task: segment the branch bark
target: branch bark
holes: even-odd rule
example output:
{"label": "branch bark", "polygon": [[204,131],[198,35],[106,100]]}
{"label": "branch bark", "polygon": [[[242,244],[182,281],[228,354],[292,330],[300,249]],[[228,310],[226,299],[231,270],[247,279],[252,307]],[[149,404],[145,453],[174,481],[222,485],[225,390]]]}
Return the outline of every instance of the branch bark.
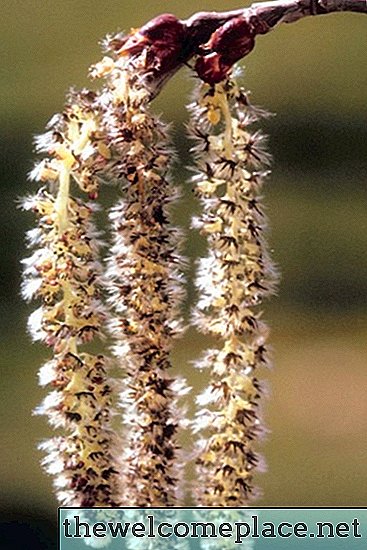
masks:
{"label": "branch bark", "polygon": [[205,22],[210,21],[217,23],[217,28],[226,22],[234,18],[242,15],[247,16],[254,15],[270,26],[273,27],[281,22],[288,23],[297,21],[307,16],[322,15],[337,12],[348,12],[367,13],[367,0],[274,0],[267,2],[261,2],[255,3],[247,8],[224,12],[220,13],[216,12],[199,12],[183,22],[188,28],[198,27]]}

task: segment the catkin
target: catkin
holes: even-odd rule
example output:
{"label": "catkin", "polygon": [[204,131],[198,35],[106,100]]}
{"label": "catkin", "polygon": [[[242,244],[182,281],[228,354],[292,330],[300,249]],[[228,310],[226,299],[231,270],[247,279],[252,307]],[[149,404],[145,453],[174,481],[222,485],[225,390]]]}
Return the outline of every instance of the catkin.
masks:
{"label": "catkin", "polygon": [[49,155],[35,167],[30,177],[42,186],[35,195],[24,200],[24,208],[34,211],[38,219],[38,228],[28,233],[29,245],[36,250],[25,262],[23,293],[27,299],[36,298],[41,299],[41,307],[30,316],[29,326],[33,339],[42,341],[53,350],[53,357],[40,370],[40,384],[49,386],[53,389],[36,412],[47,415],[49,423],[61,433],[39,445],[46,454],[43,463],[48,473],[54,475],[58,499],[62,505],[91,507],[117,505],[119,492],[117,462],[112,449],[118,444],[110,428],[111,406],[111,385],[108,377],[106,358],[101,354],[94,354],[84,347],[97,336],[101,336],[106,312],[101,302],[99,250],[101,244],[93,223],[95,205],[90,201],[70,195],[73,186],[95,200],[99,186],[96,170],[106,162],[98,133],[93,93],[72,93],[62,114],[53,118],[49,125],[47,133],[36,140],[37,150]]}
{"label": "catkin", "polygon": [[268,329],[262,320],[258,307],[264,297],[272,293],[276,277],[270,260],[264,235],[265,222],[260,203],[260,194],[263,181],[267,173],[264,169],[270,159],[264,147],[264,136],[259,132],[250,130],[249,126],[258,119],[261,113],[250,106],[247,95],[232,79],[213,86],[201,84],[190,107],[191,116],[190,133],[196,142],[194,149],[196,160],[195,190],[201,201],[202,213],[193,223],[206,238],[208,245],[208,255],[200,260],[197,277],[199,299],[194,314],[194,322],[200,332],[213,336],[219,344],[216,348],[208,350],[198,364],[198,368],[210,368],[210,386],[197,398],[198,408],[194,428],[199,437],[197,456],[198,478],[197,503],[202,506],[246,506],[255,493],[253,477],[255,470],[261,466],[261,460],[255,448],[257,440],[263,429],[259,407],[262,387],[258,379],[258,369],[268,361],[266,344]]}
{"label": "catkin", "polygon": [[120,37],[113,37],[107,41],[107,48],[115,50],[93,69],[92,75],[107,78],[100,102],[103,113],[103,126],[112,159],[108,176],[121,186],[123,196],[111,210],[112,244],[108,261],[107,277],[110,289],[110,304],[116,315],[110,326],[114,344],[114,352],[125,375],[121,397],[125,438],[123,459],[124,467],[123,480],[126,504],[136,506],[170,506],[175,504],[180,485],[177,457],[178,447],[176,436],[183,414],[177,409],[176,398],[186,392],[184,381],[173,379],[168,372],[171,367],[170,352],[174,338],[182,332],[179,316],[179,307],[182,296],[181,258],[177,252],[181,234],[170,223],[168,207],[179,196],[169,180],[172,152],[168,144],[167,127],[149,109],[150,92],[143,82],[144,62],[139,56],[131,59],[121,55],[115,49]]}

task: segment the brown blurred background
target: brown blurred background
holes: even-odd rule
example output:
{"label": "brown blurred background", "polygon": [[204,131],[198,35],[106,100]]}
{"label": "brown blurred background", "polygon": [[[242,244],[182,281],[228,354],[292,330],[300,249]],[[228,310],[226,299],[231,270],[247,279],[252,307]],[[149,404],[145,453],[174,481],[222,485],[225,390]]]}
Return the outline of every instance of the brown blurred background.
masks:
{"label": "brown blurred background", "polygon": [[[265,190],[265,202],[270,223],[272,252],[282,274],[279,295],[264,306],[264,317],[270,321],[275,369],[261,374],[270,381],[271,395],[265,406],[267,424],[271,432],[263,448],[269,471],[258,478],[264,494],[258,505],[366,506],[367,466],[367,199],[367,115],[366,18],[361,15],[336,14],[279,27],[270,35],[259,38],[255,51],[246,59],[244,83],[252,92],[252,101],[278,114],[262,125],[270,137],[270,148],[274,156],[273,174]],[[62,107],[66,88],[89,86],[87,68],[101,57],[98,41],[109,32],[137,27],[164,10],[185,18],[198,10],[222,10],[241,7],[240,1],[190,0],[178,1],[16,0],[2,0],[0,26],[2,55],[0,109],[2,198],[0,203],[1,285],[0,307],[2,380],[1,389],[1,507],[3,521],[0,548],[21,548],[25,539],[29,548],[55,548],[56,503],[51,490],[51,480],[41,472],[36,444],[50,433],[45,419],[30,414],[46,393],[37,387],[37,369],[48,356],[48,350],[31,343],[26,331],[27,316],[37,305],[25,306],[19,297],[20,272],[19,261],[26,253],[22,237],[32,223],[32,216],[16,210],[16,199],[35,188],[25,178],[33,163],[32,136],[42,131],[48,118]],[[184,135],[185,105],[192,84],[184,71],[172,80],[154,105],[166,120],[175,122],[175,143],[183,163],[176,168],[176,180],[181,182],[185,194],[176,215],[177,222],[188,229],[191,213],[196,209],[188,180],[189,145]],[[191,384],[201,388],[206,382],[194,372],[189,361],[197,357],[206,342],[191,330],[178,345],[174,355],[175,367],[184,371]],[[185,252],[191,259],[203,251],[203,243],[194,232],[189,233]],[[191,303],[195,296],[190,269],[188,291]],[[106,204],[114,200],[116,190],[106,193]]]}

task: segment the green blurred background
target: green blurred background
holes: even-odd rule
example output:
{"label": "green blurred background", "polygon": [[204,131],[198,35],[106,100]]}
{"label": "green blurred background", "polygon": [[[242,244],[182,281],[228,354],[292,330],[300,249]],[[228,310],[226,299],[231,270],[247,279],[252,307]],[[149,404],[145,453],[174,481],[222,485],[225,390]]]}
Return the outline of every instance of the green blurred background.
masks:
{"label": "green blurred background", "polygon": [[[252,101],[278,114],[262,125],[270,137],[270,148],[274,156],[273,174],[265,190],[265,201],[270,222],[272,252],[282,274],[279,295],[265,305],[265,317],[271,324],[274,370],[262,373],[272,388],[265,408],[266,421],[271,433],[263,447],[269,471],[258,479],[264,494],[258,505],[366,506],[367,468],[367,366],[367,193],[367,113],[366,18],[361,15],[337,14],[282,26],[266,37],[260,37],[255,51],[246,59],[245,84],[252,92]],[[45,419],[30,414],[46,393],[37,387],[37,369],[48,356],[48,350],[31,343],[26,333],[26,317],[37,306],[25,306],[19,297],[19,260],[26,255],[23,236],[33,217],[16,209],[16,199],[35,188],[25,178],[33,163],[32,136],[42,131],[51,115],[62,108],[64,95],[69,86],[88,86],[87,67],[101,57],[98,41],[107,33],[136,27],[165,10],[184,18],[199,10],[221,10],[241,7],[240,1],[188,0],[183,4],[176,1],[2,0],[0,24],[2,54],[0,108],[1,148],[1,292],[0,315],[2,352],[1,417],[1,509],[4,522],[0,540],[0,548],[21,548],[25,539],[29,548],[54,548],[55,503],[50,480],[41,471],[36,443],[49,434]],[[188,180],[188,145],[183,128],[187,115],[184,106],[192,84],[184,72],[173,79],[155,103],[155,108],[175,124],[175,141],[182,163],[176,170],[176,180],[182,182],[184,196],[175,219],[187,229],[191,214],[196,208]],[[189,361],[198,356],[206,342],[190,330],[178,345],[174,355],[176,369],[183,368],[191,384],[202,387],[206,382],[194,373]],[[204,251],[203,243],[196,233],[189,232],[185,252],[190,258]],[[194,299],[191,268],[188,289],[190,301]],[[106,202],[113,200],[115,192],[109,192]]]}

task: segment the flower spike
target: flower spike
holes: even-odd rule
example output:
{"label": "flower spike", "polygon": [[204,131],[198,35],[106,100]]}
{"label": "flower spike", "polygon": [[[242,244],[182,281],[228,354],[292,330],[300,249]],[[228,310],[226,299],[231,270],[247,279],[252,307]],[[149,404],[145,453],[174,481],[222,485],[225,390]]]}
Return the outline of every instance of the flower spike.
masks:
{"label": "flower spike", "polygon": [[208,350],[197,367],[210,368],[211,384],[197,400],[198,412],[193,426],[199,437],[197,461],[200,484],[197,493],[197,504],[204,506],[246,506],[254,495],[254,472],[261,467],[262,460],[258,455],[255,444],[263,430],[260,412],[260,401],[262,386],[258,379],[258,369],[268,363],[266,342],[268,330],[257,310],[264,297],[273,292],[276,277],[268,254],[264,233],[265,220],[258,200],[269,156],[264,149],[263,136],[258,132],[250,131],[249,126],[258,117],[252,108],[244,91],[231,79],[212,86],[201,84],[191,107],[191,133],[196,142],[194,153],[196,158],[197,174],[194,178],[196,192],[202,202],[203,212],[193,223],[208,240],[208,255],[200,261],[197,279],[199,299],[194,315],[194,321],[200,332],[214,336],[220,342],[217,348]]}
{"label": "flower spike", "polygon": [[[176,399],[187,391],[183,382],[170,376],[170,351],[175,338],[182,332],[179,309],[183,294],[181,268],[182,261],[178,252],[180,232],[170,224],[169,207],[177,197],[177,191],[170,182],[169,173],[173,155],[168,143],[166,126],[150,112],[148,104],[151,92],[144,78],[146,71],[146,52],[126,58],[118,51],[112,55],[104,90],[100,99],[103,116],[103,128],[111,153],[109,179],[117,182],[122,188],[123,196],[113,208],[110,214],[113,241],[108,262],[107,277],[110,289],[110,303],[115,312],[115,317],[111,324],[111,333],[115,343],[114,352],[126,376],[121,397],[121,405],[124,411],[123,421],[126,431],[123,474],[126,504],[138,506],[171,506],[175,504],[181,484],[179,477],[177,431],[183,421],[183,413],[177,409]],[[118,36],[111,39],[112,46],[120,40]],[[129,40],[124,47],[129,49]]]}
{"label": "flower spike", "polygon": [[36,297],[41,300],[41,307],[30,317],[29,328],[34,339],[44,341],[53,351],[53,358],[40,369],[40,385],[49,385],[53,390],[36,412],[47,415],[51,425],[62,433],[39,445],[46,453],[44,464],[47,472],[55,476],[55,485],[60,504],[72,506],[112,506],[118,503],[119,484],[118,479],[118,463],[114,453],[117,441],[110,427],[111,407],[111,384],[108,378],[106,357],[83,350],[83,346],[102,333],[106,312],[100,300],[101,284],[101,268],[98,257],[101,244],[93,223],[95,204],[70,195],[71,187],[77,187],[91,198],[97,197],[98,181],[94,171],[106,160],[101,156],[93,94],[83,93],[72,93],[62,115],[54,117],[46,134],[37,139],[37,150],[48,153],[49,157],[41,161],[32,172],[31,178],[43,184],[37,194],[24,201],[24,208],[33,210],[38,218],[38,229],[29,233],[30,245],[37,249],[26,261],[23,293],[26,298]]}

